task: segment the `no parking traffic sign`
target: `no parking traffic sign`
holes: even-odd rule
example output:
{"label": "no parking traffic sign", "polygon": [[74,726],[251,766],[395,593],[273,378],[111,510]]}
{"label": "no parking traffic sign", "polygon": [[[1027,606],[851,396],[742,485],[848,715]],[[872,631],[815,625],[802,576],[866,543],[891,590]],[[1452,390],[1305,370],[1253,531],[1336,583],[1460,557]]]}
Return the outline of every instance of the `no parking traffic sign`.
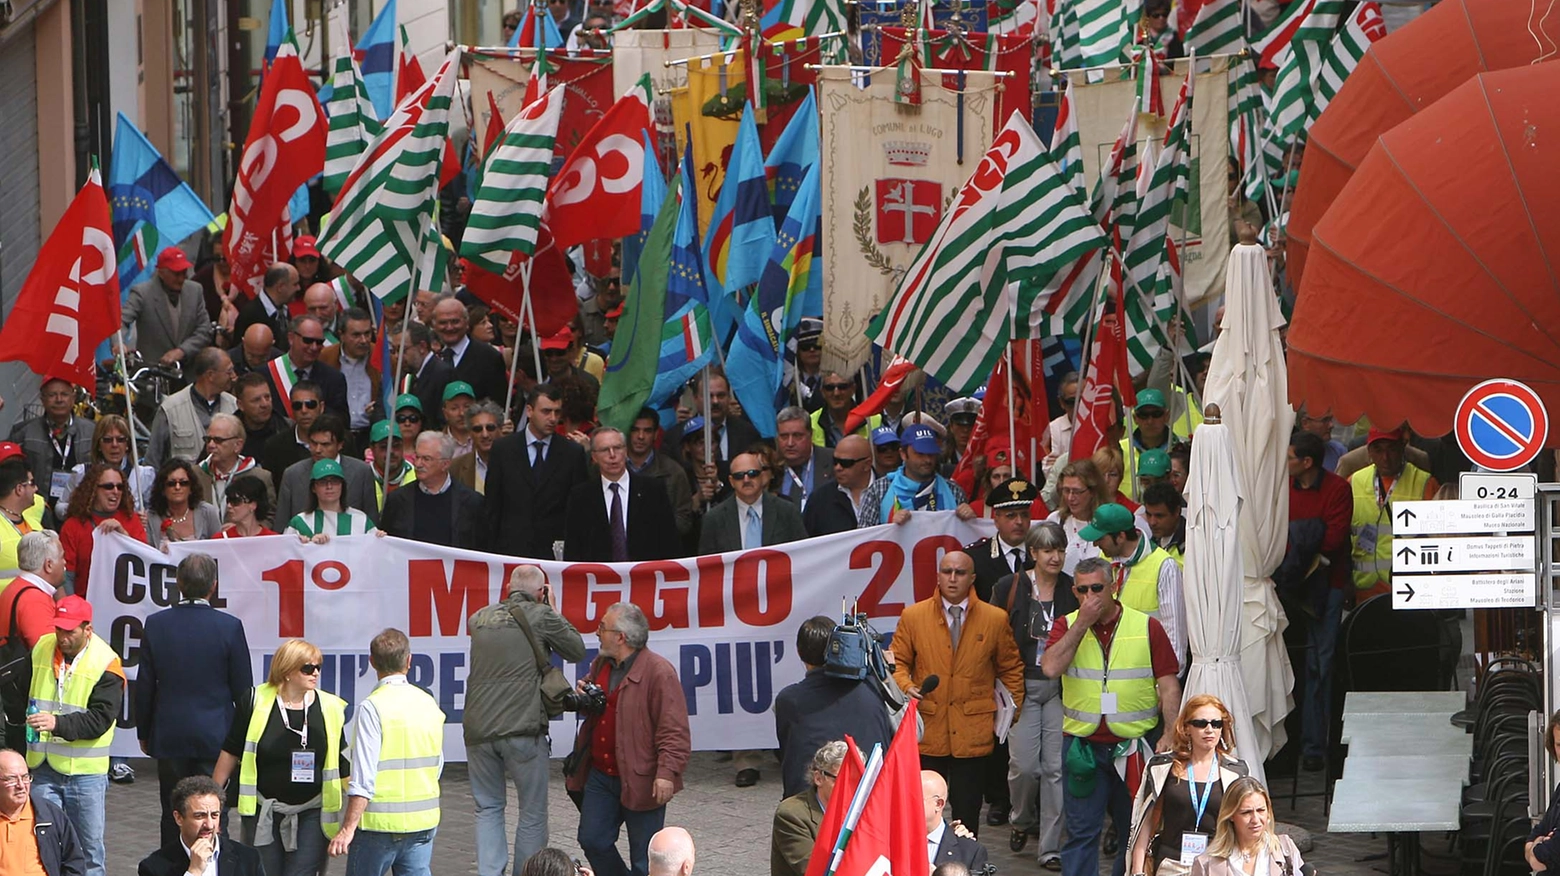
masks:
{"label": "no parking traffic sign", "polygon": [[1531,462],[1544,447],[1548,427],[1547,412],[1541,399],[1531,388],[1514,380],[1494,379],[1477,384],[1461,399],[1455,414],[1454,431],[1460,447],[1470,460],[1481,467],[1495,471],[1513,471]]}

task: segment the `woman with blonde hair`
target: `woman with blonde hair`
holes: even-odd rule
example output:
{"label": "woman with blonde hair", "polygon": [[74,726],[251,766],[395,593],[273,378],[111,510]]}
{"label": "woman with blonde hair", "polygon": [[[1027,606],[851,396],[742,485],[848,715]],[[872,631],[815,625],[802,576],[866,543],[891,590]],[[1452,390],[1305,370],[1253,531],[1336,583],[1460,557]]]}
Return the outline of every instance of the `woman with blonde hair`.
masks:
{"label": "woman with blonde hair", "polygon": [[1219,810],[1216,830],[1206,852],[1195,859],[1190,870],[1191,876],[1295,876],[1313,871],[1303,861],[1297,848],[1288,836],[1275,834],[1272,828],[1271,798],[1261,782],[1252,777],[1242,777],[1226,788]]}
{"label": "woman with blonde hair", "polygon": [[1132,873],[1154,872],[1157,876],[1180,876],[1189,872],[1193,861],[1207,849],[1226,790],[1250,772],[1244,762],[1235,757],[1234,721],[1223,701],[1211,694],[1200,694],[1186,699],[1174,726],[1169,731],[1173,748],[1150,759],[1133,808],[1132,829],[1129,845]]}
{"label": "woman with blonde hair", "polygon": [[291,639],[282,644],[271,661],[267,681],[253,689],[252,696],[240,702],[212,776],[219,785],[225,785],[237,767],[243,842],[258,849],[266,876],[301,876],[324,873],[328,841],[338,830],[350,768],[344,732],[346,705],[343,699],[319,689],[323,655],[315,645],[300,639]]}

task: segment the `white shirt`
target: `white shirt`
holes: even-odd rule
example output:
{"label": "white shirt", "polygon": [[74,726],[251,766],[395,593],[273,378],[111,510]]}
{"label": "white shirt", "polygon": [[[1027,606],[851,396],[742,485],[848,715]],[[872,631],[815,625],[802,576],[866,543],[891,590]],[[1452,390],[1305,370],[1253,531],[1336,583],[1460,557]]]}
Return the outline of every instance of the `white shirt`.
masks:
{"label": "white shirt", "polygon": [[608,518],[609,525],[610,523],[613,495],[612,486],[617,485],[622,509],[622,513],[626,532],[626,523],[628,516],[629,492],[629,475],[626,469],[617,481],[610,480],[603,475],[601,479],[601,487]]}
{"label": "white shirt", "polygon": [[763,505],[761,494],[759,500],[749,505],[736,496],[736,509],[738,517],[739,531],[742,535],[743,549],[751,549],[763,546],[760,544],[747,544],[747,531],[748,519],[750,511],[756,514],[760,525],[760,537],[762,532]]}
{"label": "white shirt", "polygon": [[[218,860],[221,844],[220,837],[213,835],[213,852],[207,860],[204,868],[199,876],[217,876],[218,870]],[[180,843],[187,857],[190,857],[190,847],[184,843],[181,834]],[[190,872],[186,868],[186,873]]]}
{"label": "white shirt", "polygon": [[968,612],[970,601],[967,596],[966,599],[960,603],[956,604],[948,602],[945,597],[941,600],[943,608],[945,620],[951,631],[953,623],[953,615],[950,609],[956,606],[962,608],[961,618],[961,622],[968,619]]}
{"label": "white shirt", "polygon": [[367,359],[354,360],[343,351],[339,358],[340,368],[346,380],[348,391],[349,410],[351,418],[350,427],[354,429],[364,428],[369,425],[366,410],[373,400],[372,382],[367,372]]}
{"label": "white shirt", "polygon": [[936,855],[947,826],[945,822],[939,821],[936,826],[927,836],[927,851],[929,863],[935,866],[936,860]]}
{"label": "white shirt", "polygon": [[463,336],[458,342],[452,345],[446,345],[445,349],[451,351],[451,364],[458,366],[465,352],[469,346],[470,342],[469,336]]}
{"label": "white shirt", "polygon": [[447,474],[440,486],[436,489],[430,489],[420,481],[418,483],[419,488],[426,494],[433,495],[440,495],[450,488],[452,480]]}
{"label": "white shirt", "polygon": [[[382,733],[381,724],[375,704],[366,698],[358,704],[355,734],[351,752],[352,775],[348,787],[348,795],[372,799],[374,795]],[[387,676],[379,681],[379,686],[398,684],[405,685],[409,683],[404,673]],[[439,767],[442,772],[443,755],[441,750],[439,757]]]}
{"label": "white shirt", "polygon": [[538,436],[527,427],[525,434],[525,448],[526,456],[533,466],[539,462],[536,458],[537,450],[535,445],[539,440],[542,444],[541,450],[542,454],[541,462],[545,463],[550,447],[551,436],[544,438]]}

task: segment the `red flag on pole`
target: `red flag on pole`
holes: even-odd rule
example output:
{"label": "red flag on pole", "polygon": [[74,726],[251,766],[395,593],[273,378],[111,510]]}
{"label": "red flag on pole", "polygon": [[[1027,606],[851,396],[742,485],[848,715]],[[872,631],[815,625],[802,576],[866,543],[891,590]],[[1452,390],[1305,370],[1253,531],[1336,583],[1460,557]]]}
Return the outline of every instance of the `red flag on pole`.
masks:
{"label": "red flag on pole", "polygon": [[868,876],[872,874],[891,874],[895,876],[928,876],[927,834],[921,780],[920,758],[917,737],[916,709],[912,700],[896,732],[876,781],[870,789],[859,819],[846,845],[836,876]]}
{"label": "red flag on pole", "polygon": [[[532,274],[530,280],[531,299],[539,337],[550,337],[568,325],[577,311],[577,306],[572,277],[568,270],[562,250],[554,244],[545,224],[540,228],[536,251],[530,261]],[[527,261],[518,251],[510,254],[508,269],[501,275],[487,271],[463,259],[463,279],[470,291],[504,317],[521,326],[529,324],[522,316],[524,289],[522,266]]]}
{"label": "red flag on pole", "polygon": [[826,872],[833,849],[864,772],[863,759],[854,739],[847,734],[845,738],[848,749],[836,779],[833,791],[828,800],[805,876],[822,876]]}
{"label": "red flag on pole", "polygon": [[[843,428],[846,434],[852,433],[872,416],[882,412],[893,395],[902,388],[907,377],[916,370],[916,366],[908,360],[896,356],[880,379],[877,389],[862,402],[852,409]],[[897,432],[897,424],[888,423],[896,427]]]}
{"label": "red flag on pole", "polygon": [[1106,443],[1115,421],[1116,411],[1112,393],[1112,388],[1121,388],[1124,394],[1132,393],[1132,398],[1123,400],[1124,405],[1136,400],[1130,377],[1123,327],[1114,313],[1103,317],[1096,333],[1095,346],[1087,375],[1076,404],[1077,418],[1069,460],[1086,459]]}
{"label": "red flag on pole", "polygon": [[225,242],[232,283],[252,298],[263,288],[263,276],[271,261],[281,255],[271,251],[273,234],[296,190],[324,168],[328,121],[292,45],[284,43],[264,80],[235,183]]}
{"label": "red flag on pole", "polygon": [[94,349],[120,328],[121,312],[116,252],[113,244],[111,213],[98,171],[95,167],[43,245],[0,332],[0,361],[21,361],[46,379],[57,378],[95,392]]}
{"label": "red flag on pole", "polygon": [[639,232],[642,182],[646,165],[656,159],[644,153],[644,137],[650,130],[648,77],[627,92],[589,129],[554,177],[547,196],[546,217],[560,246],[568,247],[599,238],[630,236]]}

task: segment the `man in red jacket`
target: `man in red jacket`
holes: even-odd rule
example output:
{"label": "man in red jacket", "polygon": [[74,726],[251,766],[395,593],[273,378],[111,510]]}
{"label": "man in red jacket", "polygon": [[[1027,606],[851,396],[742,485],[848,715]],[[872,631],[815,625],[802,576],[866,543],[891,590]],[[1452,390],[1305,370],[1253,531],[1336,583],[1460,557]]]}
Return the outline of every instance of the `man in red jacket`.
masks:
{"label": "man in red jacket", "polygon": [[[596,629],[601,644],[589,679],[605,693],[604,709],[584,721],[576,737],[574,770],[566,777],[566,788],[578,798],[581,814],[577,839],[597,876],[647,876],[650,839],[664,826],[666,805],[682,786],[682,776],[690,755],[691,743],[685,695],[672,663],[646,648],[649,628],[645,614],[634,604],[625,602],[609,606]],[[631,863],[625,864],[615,845],[621,825],[627,825]],[[586,680],[580,680],[579,691],[586,691]]]}
{"label": "man in red jacket", "polygon": [[1319,569],[1313,574],[1326,575],[1328,587],[1317,616],[1310,624],[1305,691],[1302,704],[1302,766],[1309,771],[1320,770],[1327,739],[1330,703],[1331,667],[1343,609],[1355,593],[1351,573],[1351,524],[1354,502],[1348,481],[1324,468],[1326,446],[1318,436],[1307,432],[1295,432],[1288,450],[1288,470],[1291,477],[1289,515],[1292,527],[1297,521],[1320,520],[1324,526],[1318,557],[1328,565],[1325,571]]}

